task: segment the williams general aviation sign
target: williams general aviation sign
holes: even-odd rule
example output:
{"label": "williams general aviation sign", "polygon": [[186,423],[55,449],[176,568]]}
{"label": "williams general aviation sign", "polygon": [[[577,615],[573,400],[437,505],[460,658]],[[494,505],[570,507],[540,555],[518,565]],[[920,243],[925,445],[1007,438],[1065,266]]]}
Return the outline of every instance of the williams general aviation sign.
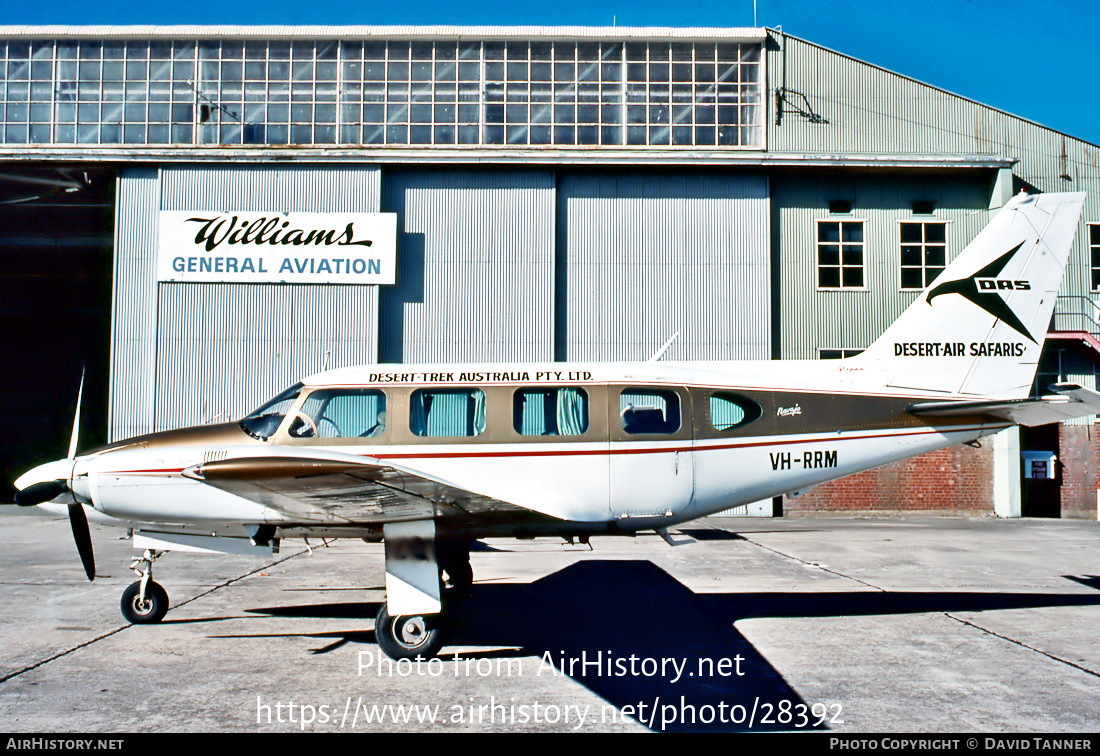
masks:
{"label": "williams general aviation sign", "polygon": [[157,281],[195,283],[395,284],[396,263],[396,213],[314,213],[163,211],[159,213],[157,252]]}

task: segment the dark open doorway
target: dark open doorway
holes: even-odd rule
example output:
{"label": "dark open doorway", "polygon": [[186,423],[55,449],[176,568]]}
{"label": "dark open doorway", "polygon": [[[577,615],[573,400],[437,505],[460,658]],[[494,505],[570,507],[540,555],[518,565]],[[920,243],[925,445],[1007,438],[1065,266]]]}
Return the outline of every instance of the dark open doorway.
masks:
{"label": "dark open doorway", "polygon": [[1023,478],[1021,489],[1021,512],[1023,517],[1038,517],[1057,518],[1061,517],[1062,466],[1060,462],[1060,424],[1049,424],[1030,428],[1021,427],[1021,451],[1036,451],[1053,452],[1058,458],[1053,466],[1054,478]]}
{"label": "dark open doorway", "polygon": [[5,398],[0,410],[0,496],[0,501],[13,501],[13,479],[34,465],[66,455],[82,368],[86,369],[80,448],[87,449],[106,441],[109,368],[115,180],[113,170],[72,168],[31,169],[22,166],[0,165],[0,312],[0,350],[5,366],[0,372],[0,390]]}

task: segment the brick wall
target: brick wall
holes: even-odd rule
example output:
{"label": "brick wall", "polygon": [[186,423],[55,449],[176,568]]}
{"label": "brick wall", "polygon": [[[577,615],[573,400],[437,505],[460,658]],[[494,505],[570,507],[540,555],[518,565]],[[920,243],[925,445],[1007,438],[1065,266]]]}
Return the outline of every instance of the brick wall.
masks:
{"label": "brick wall", "polygon": [[1085,517],[1092,519],[1096,517],[1096,489],[1100,468],[1100,435],[1097,428],[1091,425],[1070,425],[1062,424],[1060,432],[1060,455],[1062,481],[1061,494],[1061,509],[1063,517]]}
{"label": "brick wall", "polygon": [[993,512],[993,452],[990,440],[984,440],[980,449],[964,446],[955,446],[816,486],[794,499],[784,498],[784,511],[789,513],[830,511],[845,512],[859,511],[870,512],[927,511],[974,514]]}

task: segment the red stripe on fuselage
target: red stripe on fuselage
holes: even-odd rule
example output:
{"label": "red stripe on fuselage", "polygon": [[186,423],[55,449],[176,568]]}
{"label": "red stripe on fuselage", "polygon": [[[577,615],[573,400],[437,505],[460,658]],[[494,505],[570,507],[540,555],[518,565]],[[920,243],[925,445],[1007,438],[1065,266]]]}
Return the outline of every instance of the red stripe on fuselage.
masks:
{"label": "red stripe on fuselage", "polygon": [[[359,454],[358,456],[381,460],[415,459],[521,457],[620,455],[631,454],[653,454],[688,451],[705,451],[815,443],[822,443],[830,441],[847,441],[935,434],[947,434],[1008,427],[1008,424],[998,425],[987,425],[969,426],[853,436],[829,436],[796,437],[785,440],[765,441],[750,441],[692,446],[690,441],[683,441],[683,445],[658,447],[577,449],[526,451],[442,452],[383,454]],[[180,474],[185,468],[163,469],[107,471],[100,474],[115,475],[170,474]],[[621,444],[638,442],[614,441]],[[312,447],[299,447],[306,451]],[[603,443],[586,441],[581,443]]]}

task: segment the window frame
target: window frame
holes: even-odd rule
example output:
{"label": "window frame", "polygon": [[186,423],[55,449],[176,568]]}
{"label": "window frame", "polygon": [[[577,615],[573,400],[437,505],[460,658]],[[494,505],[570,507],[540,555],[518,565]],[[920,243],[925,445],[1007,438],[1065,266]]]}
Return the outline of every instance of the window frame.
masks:
{"label": "window frame", "polygon": [[[933,218],[912,217],[897,219],[898,259],[899,264],[898,273],[898,291],[903,292],[911,292],[918,293],[925,290],[940,275],[950,262],[949,257],[948,226],[952,221]],[[940,267],[940,271],[931,280],[927,279],[928,264],[927,259],[928,246],[926,229],[929,224],[935,224],[943,227],[943,240],[942,244],[944,258],[943,265],[930,267]],[[902,227],[905,224],[921,225],[921,240],[920,244],[904,242],[902,235]],[[903,261],[903,247],[920,247],[921,261],[921,266],[905,265]],[[903,274],[906,269],[911,270],[920,269],[923,286],[917,287],[908,287],[904,285]],[[940,246],[939,242],[933,242],[931,246]]]}
{"label": "window frame", "polygon": [[[328,446],[341,445],[370,445],[391,443],[390,437],[393,420],[391,413],[391,396],[383,389],[376,386],[350,387],[317,386],[306,388],[299,396],[293,407],[281,425],[280,432],[284,440],[279,443]],[[299,436],[290,432],[296,416],[302,414],[306,404],[315,393],[330,393],[334,395],[327,398],[321,414],[323,416],[335,395],[364,394],[368,393],[380,395],[382,402],[383,410],[386,414],[385,424],[378,434],[371,436],[323,436],[320,431],[321,419],[312,418],[318,429],[317,436]]]}
{"label": "window frame", "polygon": [[[411,435],[420,439],[474,439],[482,436],[491,435],[491,420],[492,414],[489,408],[489,395],[481,386],[429,386],[413,388],[408,392],[407,417],[407,428]],[[451,395],[466,394],[467,401],[474,399],[476,393],[481,395],[483,419],[483,427],[477,429],[475,417],[475,424],[471,426],[473,432],[456,435],[436,435],[428,432],[428,419],[430,415],[430,408],[425,416],[425,425],[423,433],[417,433],[413,423],[413,407],[418,394],[431,393],[438,395]]]}
{"label": "window frame", "polygon": [[1090,254],[1090,291],[1095,292],[1100,292],[1100,222],[1094,222],[1092,223],[1087,223],[1088,235],[1087,242]]}
{"label": "window frame", "polygon": [[[763,418],[763,408],[761,404],[753,399],[737,392],[723,389],[708,391],[705,397],[706,417],[707,430],[711,433],[715,433],[723,436],[733,434],[743,428]],[[713,403],[716,398],[722,399],[738,406],[744,414],[741,420],[724,428],[718,428],[714,421]],[[722,397],[733,397],[739,401],[732,401]]]}
{"label": "window frame", "polygon": [[[612,442],[631,441],[641,441],[690,439],[693,433],[691,396],[684,387],[665,385],[647,385],[628,384],[612,386],[608,396],[609,422]],[[679,425],[675,431],[667,432],[637,433],[628,432],[622,425],[622,396],[623,392],[648,392],[674,394],[678,404]]]}
{"label": "window frame", "polygon": [[[842,216],[815,218],[814,267],[816,291],[827,292],[850,291],[869,291],[867,261],[866,218]],[[844,269],[856,269],[857,265],[844,265],[844,243],[843,238],[845,224],[860,226],[860,262],[858,266],[863,281],[860,285],[844,286]],[[837,265],[821,265],[821,247],[834,245],[832,243],[822,241],[821,234],[822,224],[833,223],[838,224],[838,239],[834,246],[838,247],[839,260]],[[840,281],[838,286],[825,286],[821,284],[821,274],[822,268],[837,269]]]}
{"label": "window frame", "polygon": [[[819,360],[827,360],[848,359],[862,353],[866,349],[858,348],[823,348],[819,347],[817,350]],[[824,352],[839,352],[840,354],[825,356]]]}
{"label": "window frame", "polygon": [[[592,426],[592,401],[588,391],[581,385],[568,385],[558,386],[522,386],[515,388],[512,392],[512,429],[517,436],[524,439],[532,439],[545,440],[561,438],[570,439],[579,439],[587,435]],[[523,401],[521,397],[527,394],[547,394],[553,392],[558,392],[565,389],[579,391],[583,404],[583,426],[580,433],[572,434],[557,432],[553,434],[527,434],[522,432],[523,408]]]}

